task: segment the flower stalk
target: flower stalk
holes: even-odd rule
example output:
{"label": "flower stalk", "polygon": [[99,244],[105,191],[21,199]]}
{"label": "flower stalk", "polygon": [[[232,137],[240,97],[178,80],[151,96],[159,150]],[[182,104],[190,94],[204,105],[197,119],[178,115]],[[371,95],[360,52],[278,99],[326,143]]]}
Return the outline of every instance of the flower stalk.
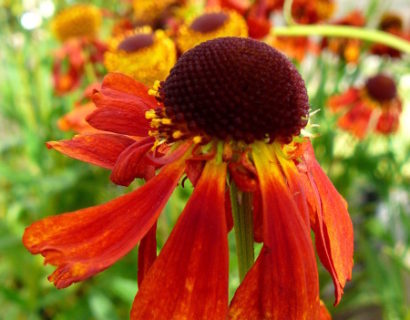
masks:
{"label": "flower stalk", "polygon": [[358,39],[371,42],[382,44],[406,53],[410,53],[410,43],[396,36],[379,30],[362,28],[348,26],[330,25],[296,25],[291,14],[292,0],[286,0],[284,6],[284,16],[289,26],[281,27],[276,27],[271,30],[271,35],[276,36],[314,36],[337,37]]}
{"label": "flower stalk", "polygon": [[233,180],[230,187],[230,194],[234,226],[238,264],[240,281],[242,281],[254,262],[254,250],[253,227],[252,195],[251,193],[239,191]]}

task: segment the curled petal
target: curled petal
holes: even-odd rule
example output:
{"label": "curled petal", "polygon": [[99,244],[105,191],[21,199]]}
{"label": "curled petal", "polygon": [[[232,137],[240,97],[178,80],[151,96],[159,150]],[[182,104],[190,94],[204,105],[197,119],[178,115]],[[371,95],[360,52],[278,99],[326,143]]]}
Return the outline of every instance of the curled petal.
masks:
{"label": "curled petal", "polygon": [[108,96],[115,97],[119,94],[126,94],[135,96],[139,97],[145,101],[145,103],[151,106],[151,108],[155,108],[157,105],[156,99],[148,94],[148,87],[141,83],[128,76],[124,75],[120,73],[108,73],[104,78],[101,88],[101,93]]}
{"label": "curled petal", "polygon": [[328,103],[330,107],[333,111],[337,111],[344,108],[347,108],[352,104],[360,100],[360,94],[358,90],[354,88],[350,88],[344,93],[340,95],[336,95],[329,98]]}
{"label": "curled petal", "polygon": [[96,108],[94,104],[90,103],[86,103],[85,105],[78,106],[68,113],[59,119],[58,125],[61,130],[66,131],[72,130],[79,133],[83,133],[97,131],[86,122],[86,117],[93,112]]}
{"label": "curled petal", "polygon": [[83,280],[107,268],[130,251],[135,246],[154,224],[184,171],[184,157],[178,161],[163,168],[160,174],[153,178],[142,187],[130,193],[99,206],[92,207],[43,219],[26,228],[23,238],[24,245],[33,254],[42,254],[45,258],[45,262],[58,267],[49,278],[58,288],[64,288],[75,282]]}
{"label": "curled petal", "polygon": [[195,189],[163,249],[146,276],[134,301],[131,313],[131,319],[216,319],[226,319],[228,300],[228,253],[226,221],[224,207],[226,165],[212,161],[207,164]]}
{"label": "curled petal", "polygon": [[146,155],[151,149],[154,144],[155,139],[152,137],[148,137],[140,140],[131,145],[121,153],[116,162],[111,175],[110,178],[113,182],[119,185],[127,186],[136,178],[146,178],[147,173],[149,174],[155,168],[149,164],[145,160]]}
{"label": "curled petal", "polygon": [[127,76],[116,73],[110,73],[104,79],[100,91],[96,90],[92,98],[98,109],[88,116],[87,121],[94,127],[101,130],[130,135],[141,136],[146,136],[150,127],[149,122],[145,117],[145,112],[151,109],[159,107],[154,97],[148,95],[148,87]]}
{"label": "curled petal", "polygon": [[135,142],[135,140],[125,136],[113,134],[99,133],[94,134],[85,134],[76,136],[70,140],[53,141],[47,142],[46,146],[50,149],[52,148],[72,158],[99,166],[104,168],[111,169],[113,168],[119,156],[124,150]]}
{"label": "curled petal", "polygon": [[263,233],[264,245],[257,260],[238,289],[231,303],[229,315],[230,319],[317,319],[319,314],[319,296],[317,267],[309,230],[298,209],[289,191],[277,161],[272,155],[272,148],[262,143],[254,143],[252,152],[259,178],[263,213]]}
{"label": "curled petal", "polygon": [[310,142],[306,142],[307,146],[303,159],[303,164],[306,168],[306,174],[307,178],[304,185],[308,192],[312,196],[308,197],[309,205],[312,211],[311,218],[311,224],[316,237],[316,246],[320,260],[332,276],[335,288],[335,304],[339,303],[347,280],[350,280],[353,266],[353,226],[347,208],[346,202],[343,198],[337,191],[316,160]]}

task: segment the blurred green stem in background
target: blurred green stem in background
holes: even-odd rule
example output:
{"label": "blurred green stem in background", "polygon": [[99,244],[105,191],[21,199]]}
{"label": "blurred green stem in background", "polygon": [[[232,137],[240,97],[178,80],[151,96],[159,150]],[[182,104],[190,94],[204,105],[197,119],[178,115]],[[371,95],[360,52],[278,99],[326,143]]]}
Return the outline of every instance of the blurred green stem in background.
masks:
{"label": "blurred green stem in background", "polygon": [[271,30],[271,34],[274,36],[318,36],[337,37],[359,39],[372,42],[379,43],[404,52],[406,53],[410,53],[410,43],[396,36],[379,30],[361,28],[348,26],[334,25],[296,25],[292,17],[291,9],[293,0],[285,0],[284,7],[284,16],[289,26],[283,27],[276,27]]}

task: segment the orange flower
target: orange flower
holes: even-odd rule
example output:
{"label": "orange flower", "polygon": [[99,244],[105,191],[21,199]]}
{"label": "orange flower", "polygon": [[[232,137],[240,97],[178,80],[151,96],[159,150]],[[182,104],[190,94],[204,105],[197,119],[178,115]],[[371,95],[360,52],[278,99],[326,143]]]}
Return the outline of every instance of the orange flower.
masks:
{"label": "orange flower", "polygon": [[83,95],[82,99],[76,103],[74,109],[69,112],[62,117],[58,121],[58,126],[60,130],[65,131],[74,131],[78,133],[83,133],[96,131],[96,129],[90,126],[86,120],[87,116],[94,112],[96,108],[94,104],[90,100],[94,90],[100,89],[101,85],[97,83],[93,83],[86,88]]}
{"label": "orange flower", "polygon": [[57,95],[63,95],[79,87],[84,76],[85,72],[86,64],[89,64],[95,71],[98,74],[96,66],[102,63],[104,53],[106,49],[106,45],[98,40],[94,39],[91,40],[86,38],[74,38],[64,42],[63,46],[55,52],[53,64],[53,81],[54,89]]}
{"label": "orange flower", "polygon": [[[184,54],[175,65],[166,80],[156,85],[149,96],[145,86],[122,74],[107,74],[99,92],[93,94],[97,109],[87,120],[97,129],[113,132],[80,135],[71,140],[48,143],[50,147],[72,157],[111,169],[114,182],[127,185],[149,165],[159,169],[159,173],[137,190],[102,205],[43,219],[27,228],[23,238],[24,245],[34,254],[42,254],[47,262],[58,267],[49,278],[59,289],[85,279],[107,268],[127,253],[143,239],[140,248],[139,290],[133,304],[130,319],[318,319],[323,311],[320,305],[317,267],[310,230],[314,230],[319,258],[333,277],[337,304],[340,300],[345,283],[351,276],[353,248],[353,231],[346,204],[317,163],[309,140],[300,136],[300,131],[307,124],[308,100],[303,80],[294,67],[284,56],[264,43],[245,38],[221,38],[205,42]],[[228,247],[227,236],[231,223],[230,205],[226,205],[226,193],[233,184],[254,197],[255,231],[255,237],[263,242],[263,249],[236,292],[232,302],[228,306]],[[155,223],[175,187],[185,173],[196,187],[158,258],[155,251]]]}
{"label": "orange flower", "polygon": [[[382,17],[379,23],[378,29],[390,33],[403,39],[410,42],[410,33],[405,31],[403,27],[403,21],[401,17],[397,14],[393,13],[385,13]],[[371,52],[376,55],[387,56],[394,58],[401,58],[401,53],[398,49],[391,48],[385,45],[376,43],[371,48]]]}
{"label": "orange flower", "polygon": [[[360,55],[360,51],[362,43],[359,39],[335,38],[325,38],[322,42],[322,47],[326,47],[332,52],[336,55],[343,59],[347,62],[352,63],[357,63]],[[360,11],[356,11],[349,12],[349,14],[342,18],[333,22],[333,24],[337,25],[352,26],[358,27],[362,27],[366,24],[365,18]]]}
{"label": "orange flower", "polygon": [[396,132],[399,126],[399,120],[402,109],[402,104],[401,100],[397,94],[397,90],[395,82],[391,77],[384,74],[379,74],[368,79],[364,86],[357,88],[353,87],[348,89],[345,93],[331,97],[328,103],[332,110],[336,112],[342,110],[346,112],[338,119],[338,125],[342,128],[349,131],[362,140],[369,132],[374,131],[383,134],[390,134]]}

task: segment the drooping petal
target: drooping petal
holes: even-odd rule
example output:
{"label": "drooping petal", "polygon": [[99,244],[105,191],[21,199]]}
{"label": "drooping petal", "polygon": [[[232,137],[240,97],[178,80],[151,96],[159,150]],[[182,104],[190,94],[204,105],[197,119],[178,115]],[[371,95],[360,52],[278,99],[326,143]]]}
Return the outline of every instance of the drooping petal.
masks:
{"label": "drooping petal", "polygon": [[208,319],[221,320],[226,318],[228,302],[228,254],[226,221],[224,207],[226,165],[210,161],[206,166],[196,187],[167,242],[145,278],[135,299],[131,313],[131,320],[142,319]]}
{"label": "drooping petal", "polygon": [[303,164],[305,167],[305,173],[307,177],[305,187],[312,196],[308,198],[309,204],[313,213],[313,217],[311,217],[312,227],[316,237],[316,245],[319,257],[323,264],[332,276],[335,288],[335,304],[339,303],[347,280],[350,280],[353,266],[353,248],[354,244],[353,229],[352,223],[347,208],[346,202],[343,198],[337,191],[316,160],[314,154],[311,144],[307,141],[307,147],[303,157]]}
{"label": "drooping petal", "polygon": [[349,108],[351,104],[355,103],[356,102],[360,99],[360,94],[358,90],[354,88],[350,88],[344,93],[339,95],[335,95],[329,98],[328,103],[328,104],[333,111],[337,111],[344,108]]}
{"label": "drooping petal", "polygon": [[140,140],[131,145],[121,153],[116,162],[111,175],[110,178],[113,182],[120,185],[127,186],[136,178],[146,178],[146,174],[152,171],[154,167],[145,161],[144,161],[146,153],[151,149],[154,144],[155,139],[152,137],[148,137]]}
{"label": "drooping petal", "polygon": [[138,251],[138,285],[140,286],[148,271],[154,262],[157,256],[157,244],[156,237],[157,223],[154,223],[154,225],[142,239],[139,246]]}
{"label": "drooping petal", "polygon": [[117,133],[144,137],[147,136],[148,131],[150,128],[149,122],[145,117],[145,112],[151,109],[138,97],[122,93],[120,97],[114,98],[96,92],[93,96],[93,100],[97,107],[97,109],[87,117],[87,120],[90,125],[97,129]]}
{"label": "drooping petal", "polygon": [[97,131],[86,122],[86,117],[94,111],[96,107],[93,103],[87,103],[80,106],[75,107],[73,110],[66,114],[58,120],[58,125],[60,130],[67,131],[71,130],[79,133],[93,132]]}
{"label": "drooping petal", "polygon": [[373,108],[362,102],[354,103],[349,111],[348,111],[338,119],[338,124],[341,128],[350,132],[354,135],[360,139],[363,139],[367,133],[370,125],[371,125],[370,121],[375,110]]}
{"label": "drooping petal", "polygon": [[113,168],[119,156],[124,150],[135,142],[135,140],[125,136],[113,134],[98,133],[96,134],[88,134],[78,135],[69,140],[51,141],[46,144],[48,148],[52,148],[72,158],[99,166],[104,168],[111,169]]}
{"label": "drooping petal", "polygon": [[320,320],[332,320],[332,318],[328,310],[322,300],[320,302]]}
{"label": "drooping petal", "polygon": [[302,218],[285,182],[277,162],[272,155],[272,148],[262,143],[253,143],[253,156],[258,174],[262,198],[264,239],[264,246],[257,260],[238,289],[232,301],[229,314],[230,319],[317,319],[319,314],[319,296],[317,266],[308,228]]}
{"label": "drooping petal", "polygon": [[64,288],[75,282],[83,280],[107,268],[127,253],[135,246],[154,224],[183,173],[185,157],[167,166],[156,176],[139,189],[99,206],[92,207],[43,219],[33,224],[26,229],[23,238],[23,243],[32,254],[42,254],[45,258],[45,262],[58,267],[49,278],[58,288]]}
{"label": "drooping petal", "polygon": [[148,94],[148,87],[130,77],[120,73],[108,73],[104,78],[101,88],[101,92],[105,95],[115,97],[119,93],[127,94],[136,96],[142,99],[154,109],[157,104],[156,99]]}
{"label": "drooping petal", "polygon": [[93,100],[98,109],[91,114],[87,119],[90,124],[97,129],[130,135],[141,136],[146,136],[149,129],[150,129],[149,122],[145,117],[145,112],[158,106],[156,99],[148,94],[148,87],[127,76],[116,73],[110,73],[104,79],[102,84],[101,91],[96,91],[93,95]]}

